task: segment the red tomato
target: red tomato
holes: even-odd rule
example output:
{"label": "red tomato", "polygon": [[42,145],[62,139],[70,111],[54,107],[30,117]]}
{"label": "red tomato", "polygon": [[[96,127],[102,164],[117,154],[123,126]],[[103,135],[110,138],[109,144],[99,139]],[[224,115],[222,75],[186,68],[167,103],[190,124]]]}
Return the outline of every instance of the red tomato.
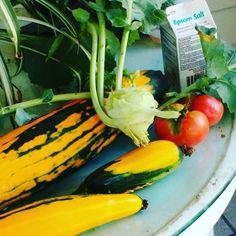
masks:
{"label": "red tomato", "polygon": [[173,141],[175,143],[180,146],[184,145],[193,146],[199,143],[204,140],[207,136],[209,132],[209,123],[207,118],[202,112],[196,111],[190,111],[182,118],[177,123],[173,120],[168,119],[156,118],[154,124],[156,133],[159,138],[162,139]]}
{"label": "red tomato", "polygon": [[216,125],[221,119],[223,115],[224,111],[224,107],[221,101],[218,99],[214,97],[207,95],[198,95],[193,98],[191,104],[191,109],[194,110],[200,111],[206,115],[208,119],[210,126]]}

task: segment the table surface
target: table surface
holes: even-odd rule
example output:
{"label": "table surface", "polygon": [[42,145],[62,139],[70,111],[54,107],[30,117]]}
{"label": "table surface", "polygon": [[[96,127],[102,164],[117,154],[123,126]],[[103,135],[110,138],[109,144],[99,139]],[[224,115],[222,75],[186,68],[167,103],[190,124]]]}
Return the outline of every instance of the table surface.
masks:
{"label": "table surface", "polygon": [[[216,200],[224,191],[235,175],[236,169],[236,159],[234,156],[236,152],[236,145],[234,145],[236,138],[236,122],[234,116],[226,113],[220,124],[212,128],[208,137],[205,141],[196,147],[196,151],[192,157],[186,157],[183,162],[177,170],[168,176],[149,187],[135,192],[149,202],[149,207],[145,210],[133,216],[101,226],[82,234],[87,236],[114,236],[127,235],[131,236],[170,235],[176,235],[183,231],[200,217]],[[37,198],[68,194],[74,191],[79,185],[79,184],[87,175],[100,166],[112,160],[129,151],[135,147],[129,138],[121,134],[115,142],[103,151],[94,159],[74,173],[51,185],[47,188],[41,191]],[[161,47],[159,43],[156,43],[147,37],[132,46],[127,53],[126,66],[130,71],[141,70],[163,70]],[[155,135],[152,129],[150,131],[151,139],[155,139]],[[30,93],[35,91],[25,88]]]}
{"label": "table surface", "polygon": [[[196,147],[196,150],[192,157],[186,157],[178,169],[168,176],[149,187],[135,192],[141,197],[148,200],[149,204],[147,209],[133,216],[101,226],[86,232],[83,236],[115,236],[126,235],[133,236],[168,235],[166,236],[179,234],[200,217],[215,201],[222,193],[229,184],[235,175],[236,167],[236,145],[234,145],[236,138],[236,122],[233,115],[226,113],[220,124],[212,128],[208,137],[205,141]],[[74,173],[51,185],[41,193],[43,197],[46,197],[71,193],[76,189],[81,181],[90,173],[100,166],[114,159],[127,152],[135,147],[127,136],[121,135],[115,142],[99,154],[95,159],[91,161]],[[146,38],[134,45],[128,52],[127,56],[126,67],[133,71],[137,69],[162,69],[162,58],[160,44],[153,42],[150,38]],[[152,129],[150,131],[151,139],[155,139],[155,135]]]}

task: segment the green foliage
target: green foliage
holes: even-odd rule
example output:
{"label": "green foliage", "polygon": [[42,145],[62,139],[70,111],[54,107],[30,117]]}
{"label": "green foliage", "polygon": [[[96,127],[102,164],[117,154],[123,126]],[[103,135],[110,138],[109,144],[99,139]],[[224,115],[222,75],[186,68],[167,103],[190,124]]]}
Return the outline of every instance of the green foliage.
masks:
{"label": "green foliage", "polygon": [[13,7],[11,4],[10,0],[1,0],[0,3],[0,14],[5,25],[8,33],[14,45],[16,54],[16,58],[21,57],[20,48],[20,27]]}
{"label": "green foliage", "polygon": [[76,8],[78,9],[73,10],[72,13],[75,18],[78,22],[83,23],[83,24],[88,22],[90,17],[90,16],[89,12],[81,8]]}
{"label": "green foliage", "polygon": [[164,1],[164,3],[162,5],[161,9],[165,10],[166,8],[170,6],[175,4],[176,1],[174,0],[166,0],[168,1]]}
{"label": "green foliage", "polygon": [[154,30],[160,23],[166,19],[165,13],[161,9],[163,1],[159,0],[141,0],[143,1],[135,0],[131,1],[125,0],[110,0],[107,6],[106,13],[108,18],[111,22],[113,26],[118,27],[124,27],[129,25],[129,20],[131,17],[131,21],[137,21],[141,23],[140,32],[147,34]]}
{"label": "green foliage", "polygon": [[215,35],[216,30],[213,28],[209,29],[202,26],[197,28],[199,33],[206,62],[206,74],[209,78],[213,78],[216,80],[210,86],[211,92],[217,93],[222,100],[227,106],[230,112],[236,112],[236,63],[235,65],[236,59],[236,51],[232,49],[226,47],[222,40],[220,38],[216,38]]}
{"label": "green foliage", "polygon": [[53,90],[51,89],[47,89],[49,90],[45,90],[42,96],[42,99],[44,103],[50,103],[54,96]]}
{"label": "green foliage", "polygon": [[[22,48],[24,55],[24,59],[23,70],[27,72],[30,79],[32,83],[40,85],[46,88],[53,88],[61,86],[66,84],[74,80],[79,72],[81,73],[81,76],[86,74],[86,71],[88,74],[89,66],[89,62],[87,58],[84,54],[82,50],[77,51],[77,45],[73,43],[69,40],[64,38],[64,42],[54,53],[53,57],[48,57],[49,52],[54,39],[50,37],[44,37],[26,36],[22,37]],[[83,71],[79,70],[83,66]],[[45,61],[47,57],[49,58]]]}

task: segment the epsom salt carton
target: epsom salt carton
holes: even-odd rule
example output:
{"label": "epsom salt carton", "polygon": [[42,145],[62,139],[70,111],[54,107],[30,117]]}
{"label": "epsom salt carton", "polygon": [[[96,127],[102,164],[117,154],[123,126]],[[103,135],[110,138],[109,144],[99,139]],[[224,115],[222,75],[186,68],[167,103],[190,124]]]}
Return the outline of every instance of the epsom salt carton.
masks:
{"label": "epsom salt carton", "polygon": [[211,13],[205,0],[194,0],[168,7],[166,11],[168,21],[161,26],[161,38],[165,75],[170,82],[172,87],[179,91],[181,91],[194,82],[203,75],[205,66],[205,61],[204,59],[200,41],[198,34],[195,28],[196,25],[203,25],[207,27],[212,27],[217,28],[212,17]]}

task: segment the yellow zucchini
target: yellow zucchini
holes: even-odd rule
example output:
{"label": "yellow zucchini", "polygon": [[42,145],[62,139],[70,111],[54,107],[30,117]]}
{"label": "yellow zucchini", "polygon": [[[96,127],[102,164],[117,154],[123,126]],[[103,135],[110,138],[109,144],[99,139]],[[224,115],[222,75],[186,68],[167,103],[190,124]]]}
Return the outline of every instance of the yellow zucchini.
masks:
{"label": "yellow zucchini", "polygon": [[86,178],[75,192],[76,194],[107,193],[117,193],[132,192],[137,189],[150,185],[157,180],[159,180],[173,171],[179,166],[182,160],[183,154],[182,152],[176,144],[170,141],[161,140],[151,142],[145,147],[141,147],[137,148],[115,160],[97,169]]}
{"label": "yellow zucchini", "polygon": [[66,196],[48,199],[36,202],[14,210],[1,215],[0,216],[0,229],[1,235],[8,236],[22,235],[31,236],[73,236],[100,225],[125,217],[129,216],[147,207],[147,202],[136,195],[132,194],[108,194],[106,195],[76,196]]}

